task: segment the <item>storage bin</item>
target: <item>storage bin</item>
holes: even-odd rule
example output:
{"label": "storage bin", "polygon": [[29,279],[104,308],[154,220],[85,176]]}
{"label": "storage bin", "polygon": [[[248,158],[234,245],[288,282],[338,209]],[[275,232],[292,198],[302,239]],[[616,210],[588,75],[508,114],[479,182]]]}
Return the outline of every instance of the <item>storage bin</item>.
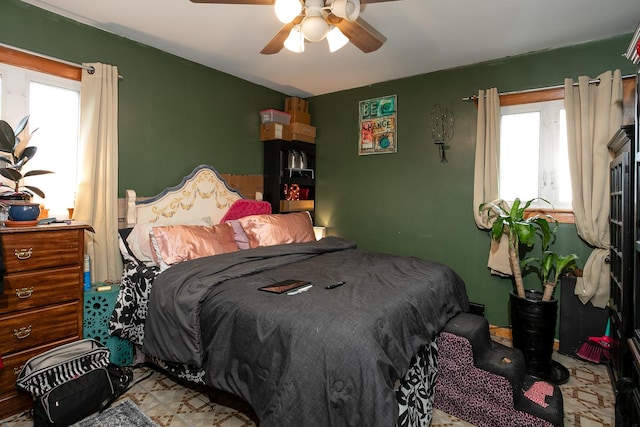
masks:
{"label": "storage bin", "polygon": [[285,112],[273,109],[269,109],[260,111],[261,121],[263,123],[269,123],[274,122],[288,125],[290,123],[291,115]]}
{"label": "storage bin", "polygon": [[111,289],[106,291],[97,291],[98,286],[105,285],[101,283],[91,287],[91,289],[84,292],[83,317],[83,337],[95,339],[107,347],[110,351],[110,361],[119,365],[124,366],[131,365],[133,361],[134,351],[132,343],[119,337],[109,335],[108,324],[116,302],[120,289],[119,285],[111,285]]}

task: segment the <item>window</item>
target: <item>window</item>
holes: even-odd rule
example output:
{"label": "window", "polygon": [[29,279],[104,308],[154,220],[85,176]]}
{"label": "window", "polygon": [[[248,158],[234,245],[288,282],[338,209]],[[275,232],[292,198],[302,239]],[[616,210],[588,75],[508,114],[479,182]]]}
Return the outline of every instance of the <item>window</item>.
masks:
{"label": "window", "polygon": [[[508,201],[516,197],[526,200],[536,197],[543,197],[548,200],[553,201],[554,209],[549,209],[548,205],[529,210],[533,213],[551,213],[559,222],[574,223],[575,219],[573,215],[571,199],[569,180],[568,158],[565,153],[566,123],[564,115],[559,112],[557,128],[558,133],[557,152],[546,148],[546,143],[556,136],[546,137],[544,132],[549,130],[548,127],[533,126],[527,131],[520,129],[516,132],[512,130],[511,136],[501,136],[501,144],[506,151],[511,144],[511,151],[501,155],[501,163],[508,164],[508,158],[517,155],[524,157],[521,150],[525,149],[524,139],[529,137],[531,133],[539,134],[536,167],[526,173],[521,173],[521,167],[528,163],[523,161],[517,171],[504,172],[500,169],[500,197]],[[500,102],[503,115],[534,113],[528,117],[536,121],[538,116],[543,123],[548,116],[543,113],[535,113],[535,109],[527,109],[536,104],[544,106],[549,106],[548,111],[558,107],[561,111],[564,98],[564,86],[557,86],[538,90],[508,93],[500,95]],[[636,81],[635,76],[623,77],[623,124],[628,124],[633,122],[635,115],[635,107]],[[542,189],[538,186],[538,196],[534,195],[527,197],[519,189],[523,179],[534,183],[533,188],[542,181]],[[556,175],[544,172],[547,160],[550,156],[556,160]],[[545,197],[554,187],[558,199]],[[515,117],[506,118],[506,121],[522,119],[527,119],[523,116]],[[518,191],[515,195],[511,184],[518,184]],[[549,164],[546,171],[552,171],[553,164]],[[526,178],[534,174],[538,175],[531,179]],[[502,193],[504,188],[504,193],[511,192],[511,196]],[[554,128],[554,119],[550,119]],[[504,126],[510,125],[503,121]],[[555,182],[550,182],[553,177]]]}
{"label": "window", "polygon": [[67,208],[73,207],[77,182],[77,163],[79,131],[80,99],[80,81],[58,77],[48,74],[29,70],[0,63],[0,87],[2,91],[0,98],[0,117],[14,128],[22,117],[30,114],[29,127],[31,131],[37,129],[28,145],[37,147],[37,153],[24,168],[23,172],[38,169],[50,170],[55,173],[39,176],[27,177],[24,183],[40,188],[47,195],[44,200],[35,196],[34,201],[45,205],[49,210],[49,215],[65,219],[68,215]]}
{"label": "window", "polygon": [[[526,200],[541,198],[549,201],[555,209],[572,209],[572,199],[567,146],[565,109],[563,100],[554,100],[501,107],[500,175],[499,180],[500,198],[510,201],[517,199]],[[549,208],[548,204],[540,201],[535,207]]]}

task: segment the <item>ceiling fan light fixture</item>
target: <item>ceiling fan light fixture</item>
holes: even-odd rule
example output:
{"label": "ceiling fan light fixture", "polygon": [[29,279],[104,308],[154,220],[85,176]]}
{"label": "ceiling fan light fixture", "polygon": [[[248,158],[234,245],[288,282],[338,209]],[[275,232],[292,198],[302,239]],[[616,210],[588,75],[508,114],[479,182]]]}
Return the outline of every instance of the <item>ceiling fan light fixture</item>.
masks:
{"label": "ceiling fan light fixture", "polygon": [[331,5],[331,11],[333,14],[350,22],[356,21],[359,15],[360,9],[360,0],[335,0]]}
{"label": "ceiling fan light fixture", "polygon": [[350,40],[342,33],[338,27],[332,26],[330,31],[327,33],[326,37],[329,47],[330,52],[335,52],[345,46]]}
{"label": "ceiling fan light fixture", "polygon": [[311,42],[318,42],[324,39],[329,29],[329,25],[323,17],[319,16],[306,16],[302,22],[301,27],[301,31],[305,38]]}
{"label": "ceiling fan light fixture", "polygon": [[302,12],[302,3],[298,0],[275,0],[275,6],[274,4],[275,13],[278,19],[283,23],[289,23],[297,16]]}
{"label": "ceiling fan light fixture", "polygon": [[285,48],[293,52],[298,53],[304,52],[304,38],[300,30],[300,26],[296,25],[290,32],[287,38],[284,43]]}

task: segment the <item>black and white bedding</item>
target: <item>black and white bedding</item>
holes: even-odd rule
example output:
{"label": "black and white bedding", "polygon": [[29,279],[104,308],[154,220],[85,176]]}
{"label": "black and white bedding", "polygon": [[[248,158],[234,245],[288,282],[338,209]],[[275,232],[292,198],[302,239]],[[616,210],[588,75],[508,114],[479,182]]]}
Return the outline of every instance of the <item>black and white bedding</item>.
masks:
{"label": "black and white bedding", "polygon": [[[187,366],[194,379],[240,396],[252,405],[263,426],[378,426],[413,425],[410,400],[429,396],[434,390],[423,379],[434,378],[435,336],[449,319],[469,307],[464,284],[452,270],[440,264],[413,257],[403,257],[358,250],[353,243],[335,236],[316,242],[270,246],[196,259],[176,264],[162,273],[127,261],[130,284],[125,280],[111,323],[111,332],[143,346],[148,354],[173,366]],[[310,280],[314,286],[308,291],[292,296],[261,292],[256,288],[287,279]],[[345,285],[328,291],[325,286],[344,280]],[[430,421],[430,408],[416,408],[417,412],[428,411]]]}

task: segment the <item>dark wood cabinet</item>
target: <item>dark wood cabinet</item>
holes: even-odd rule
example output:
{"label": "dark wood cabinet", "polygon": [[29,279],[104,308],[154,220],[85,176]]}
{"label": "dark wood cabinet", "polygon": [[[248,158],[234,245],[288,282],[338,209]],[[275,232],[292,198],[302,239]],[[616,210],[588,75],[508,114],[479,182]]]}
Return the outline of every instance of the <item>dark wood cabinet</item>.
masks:
{"label": "dark wood cabinet", "polygon": [[631,367],[626,341],[631,335],[632,327],[633,265],[634,240],[633,235],[634,222],[635,166],[633,160],[636,151],[633,124],[622,127],[611,139],[608,146],[614,157],[610,165],[610,264],[611,270],[610,277],[610,331],[612,339],[611,358],[611,372],[614,383],[619,382],[622,378],[629,377]]}
{"label": "dark wood cabinet", "polygon": [[[629,215],[631,226],[622,238],[626,239],[626,233],[630,233],[631,247],[629,251],[629,261],[632,267],[632,277],[629,284],[622,289],[622,293],[615,302],[621,306],[621,310],[616,317],[620,319],[620,332],[613,337],[619,341],[615,341],[612,363],[612,373],[616,390],[616,426],[640,426],[640,138],[640,69],[637,69],[635,81],[635,100],[634,123],[626,128],[625,132],[630,141],[629,150],[629,186],[632,197]],[[635,33],[626,56],[636,65],[640,64],[640,25]],[[612,248],[614,244],[614,236],[612,232]],[[616,296],[612,295],[612,303]]]}
{"label": "dark wood cabinet", "polygon": [[[622,409],[626,414],[622,425],[640,426],[640,68],[636,75],[636,99],[635,130],[634,134],[635,140],[635,148],[633,166],[635,173],[635,188],[634,211],[633,249],[632,253],[634,266],[633,291],[629,304],[631,312],[629,317],[632,324],[626,344],[629,358],[630,370],[630,382],[628,392],[625,384],[620,385],[625,388],[626,395],[620,396],[624,400]],[[640,34],[640,27],[636,33]]]}
{"label": "dark wood cabinet", "polygon": [[[263,142],[264,146],[264,199],[272,204],[272,213],[280,213],[298,211],[314,211],[316,171],[316,144],[299,141],[269,140]],[[298,200],[287,200],[286,193],[293,186],[299,189]],[[292,161],[290,156],[297,156],[298,161]],[[304,159],[301,165],[300,158]]]}
{"label": "dark wood cabinet", "polygon": [[29,408],[33,403],[30,395],[18,392],[15,385],[17,376],[23,364],[29,359],[59,345],[82,338],[84,233],[87,226],[80,224],[64,224],[19,228],[0,228],[0,280],[3,284],[3,290],[0,296],[0,352],[4,365],[0,372],[0,420]]}

